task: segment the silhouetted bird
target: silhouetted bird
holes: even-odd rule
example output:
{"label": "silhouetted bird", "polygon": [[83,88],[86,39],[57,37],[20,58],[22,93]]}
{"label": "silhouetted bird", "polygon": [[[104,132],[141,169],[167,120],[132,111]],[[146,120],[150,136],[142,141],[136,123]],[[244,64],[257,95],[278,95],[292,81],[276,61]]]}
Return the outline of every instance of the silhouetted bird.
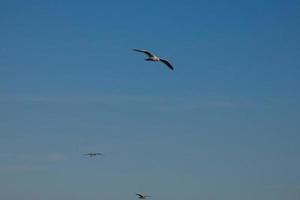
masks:
{"label": "silhouetted bird", "polygon": [[168,60],[160,58],[150,52],[146,50],[133,49],[134,51],[141,52],[147,55],[148,57],[148,58],[144,60],[148,61],[152,61],[157,62],[159,61],[163,63],[167,66],[172,70],[174,70],[173,66],[172,66]]}
{"label": "silhouetted bird", "polygon": [[101,153],[94,153],[90,152],[92,153],[83,154],[83,155],[88,156],[91,158],[94,158],[99,155],[104,155]]}
{"label": "silhouetted bird", "polygon": [[148,197],[152,197],[148,195],[139,194],[141,193],[136,193],[136,195],[137,195],[139,199],[146,199]]}

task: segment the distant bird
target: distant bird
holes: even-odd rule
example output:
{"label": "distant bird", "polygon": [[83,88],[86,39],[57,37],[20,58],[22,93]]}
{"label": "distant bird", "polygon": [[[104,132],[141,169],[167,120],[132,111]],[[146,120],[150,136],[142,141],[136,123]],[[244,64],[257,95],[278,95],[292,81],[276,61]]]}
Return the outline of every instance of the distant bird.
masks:
{"label": "distant bird", "polygon": [[136,195],[137,195],[139,199],[146,199],[148,197],[152,197],[148,195],[139,194],[141,193],[136,193]]}
{"label": "distant bird", "polygon": [[168,66],[171,70],[174,70],[173,66],[171,65],[169,61],[158,57],[152,53],[146,50],[133,49],[134,51],[141,52],[147,55],[149,57],[144,60],[148,61],[152,61],[157,62],[159,61],[163,63]]}
{"label": "distant bird", "polygon": [[90,152],[92,153],[82,154],[85,156],[89,156],[90,158],[94,158],[99,155],[104,155],[101,153],[94,153]]}

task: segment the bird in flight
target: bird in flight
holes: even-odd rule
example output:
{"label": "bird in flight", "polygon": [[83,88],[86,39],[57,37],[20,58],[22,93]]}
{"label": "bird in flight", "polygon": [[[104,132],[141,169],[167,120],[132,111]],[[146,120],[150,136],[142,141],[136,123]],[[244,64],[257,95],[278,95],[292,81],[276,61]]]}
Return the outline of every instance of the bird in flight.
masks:
{"label": "bird in flight", "polygon": [[174,70],[173,66],[172,66],[168,60],[164,59],[158,57],[152,53],[146,50],[133,49],[134,51],[141,52],[147,55],[149,57],[144,60],[148,61],[152,61],[157,62],[159,61],[163,63],[172,70]]}
{"label": "bird in flight", "polygon": [[136,193],[136,195],[137,195],[139,199],[146,199],[148,197],[152,197],[148,195],[139,194],[141,193]]}
{"label": "bird in flight", "polygon": [[91,152],[91,153],[82,154],[85,156],[89,156],[90,158],[94,158],[99,155],[104,155],[101,153],[95,153]]}

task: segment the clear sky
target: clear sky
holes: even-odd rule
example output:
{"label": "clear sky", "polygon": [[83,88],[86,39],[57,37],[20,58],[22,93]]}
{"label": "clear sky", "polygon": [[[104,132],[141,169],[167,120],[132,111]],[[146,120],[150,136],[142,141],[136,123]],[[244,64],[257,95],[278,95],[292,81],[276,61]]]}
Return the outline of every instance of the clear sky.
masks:
{"label": "clear sky", "polygon": [[[300,196],[300,54],[300,1],[259,0],[171,1],[155,0],[151,1],[131,0],[122,1],[110,0],[91,1],[35,0],[0,0],[0,199],[7,200],[136,200],[135,192],[139,192],[151,195],[151,200],[181,200],[185,199],[210,200],[298,200]],[[172,62],[176,70],[171,71],[162,64],[145,62],[142,54],[132,51],[132,48],[148,49]],[[91,151],[102,152],[105,156],[91,160],[81,155]]]}

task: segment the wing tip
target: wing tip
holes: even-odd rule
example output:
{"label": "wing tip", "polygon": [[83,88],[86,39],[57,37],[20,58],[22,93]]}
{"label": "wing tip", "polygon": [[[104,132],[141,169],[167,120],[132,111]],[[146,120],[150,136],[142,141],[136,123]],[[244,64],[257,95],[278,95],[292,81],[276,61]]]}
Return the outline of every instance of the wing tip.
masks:
{"label": "wing tip", "polygon": [[168,60],[164,59],[160,59],[160,61],[164,63],[169,69],[174,70],[174,68]]}

